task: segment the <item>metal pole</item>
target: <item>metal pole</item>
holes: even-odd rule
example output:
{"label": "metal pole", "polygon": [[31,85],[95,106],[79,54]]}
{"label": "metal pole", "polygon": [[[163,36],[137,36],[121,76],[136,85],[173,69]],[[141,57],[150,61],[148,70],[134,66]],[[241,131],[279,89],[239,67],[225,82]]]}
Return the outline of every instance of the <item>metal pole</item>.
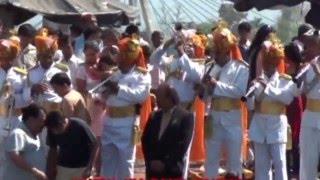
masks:
{"label": "metal pole", "polygon": [[147,40],[150,40],[150,36],[151,34],[157,27],[156,22],[157,24],[156,20],[153,15],[150,11],[149,5],[150,5],[148,0],[140,0],[141,12],[142,18],[145,24],[146,30],[146,32],[148,36]]}

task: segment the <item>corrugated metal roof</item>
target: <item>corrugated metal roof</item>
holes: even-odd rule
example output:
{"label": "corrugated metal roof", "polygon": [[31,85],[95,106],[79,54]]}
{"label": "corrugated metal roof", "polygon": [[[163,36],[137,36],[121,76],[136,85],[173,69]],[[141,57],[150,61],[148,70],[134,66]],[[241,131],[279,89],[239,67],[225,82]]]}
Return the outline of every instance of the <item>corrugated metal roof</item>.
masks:
{"label": "corrugated metal roof", "polygon": [[96,15],[99,23],[106,24],[111,24],[117,21],[122,21],[121,25],[122,24],[129,19],[134,19],[139,17],[139,9],[134,7],[128,6],[116,0],[0,0],[0,4],[5,5],[12,5],[13,7],[32,12],[42,14],[46,17],[55,21],[63,23],[70,23],[79,22],[81,13],[87,12]]}
{"label": "corrugated metal roof", "polygon": [[0,5],[6,4],[8,1],[9,0],[0,0]]}

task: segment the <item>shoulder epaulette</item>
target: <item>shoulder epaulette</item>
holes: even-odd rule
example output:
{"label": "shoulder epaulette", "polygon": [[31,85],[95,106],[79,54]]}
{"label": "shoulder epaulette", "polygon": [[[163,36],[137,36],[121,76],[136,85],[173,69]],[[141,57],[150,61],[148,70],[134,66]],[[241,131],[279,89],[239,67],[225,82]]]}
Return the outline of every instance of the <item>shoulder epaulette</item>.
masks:
{"label": "shoulder epaulette", "polygon": [[29,72],[25,69],[17,67],[14,67],[13,70],[17,73],[21,75],[26,76],[28,73]]}
{"label": "shoulder epaulette", "polygon": [[114,72],[119,70],[119,68],[115,66],[116,67],[112,67],[110,70]]}
{"label": "shoulder epaulette", "polygon": [[292,80],[292,77],[290,75],[283,73],[279,75],[281,76],[280,77],[285,79],[288,80]]}
{"label": "shoulder epaulette", "polygon": [[145,68],[141,67],[138,66],[134,69],[143,74],[145,74],[149,71]]}
{"label": "shoulder epaulette", "polygon": [[242,60],[236,60],[234,61],[238,62],[243,65],[247,67],[248,69],[249,67],[249,65],[246,61]]}
{"label": "shoulder epaulette", "polygon": [[54,66],[59,69],[63,71],[67,72],[69,69],[67,65],[62,63],[56,63]]}

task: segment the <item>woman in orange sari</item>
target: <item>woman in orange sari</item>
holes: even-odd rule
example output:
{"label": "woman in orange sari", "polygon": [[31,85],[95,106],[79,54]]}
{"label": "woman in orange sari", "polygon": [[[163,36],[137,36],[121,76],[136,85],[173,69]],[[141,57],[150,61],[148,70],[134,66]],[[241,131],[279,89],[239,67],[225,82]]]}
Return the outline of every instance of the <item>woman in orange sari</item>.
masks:
{"label": "woman in orange sari", "polygon": [[[203,165],[205,159],[205,155],[204,134],[204,126],[205,108],[205,104],[203,100],[202,100],[198,97],[197,96],[194,102],[195,120],[195,129],[192,146],[191,145],[190,161],[201,166]],[[197,33],[198,34],[192,37],[192,42],[194,46],[194,52],[195,58],[204,60],[205,62],[205,50],[207,42],[205,35]],[[202,63],[204,62],[200,62],[198,63]]]}

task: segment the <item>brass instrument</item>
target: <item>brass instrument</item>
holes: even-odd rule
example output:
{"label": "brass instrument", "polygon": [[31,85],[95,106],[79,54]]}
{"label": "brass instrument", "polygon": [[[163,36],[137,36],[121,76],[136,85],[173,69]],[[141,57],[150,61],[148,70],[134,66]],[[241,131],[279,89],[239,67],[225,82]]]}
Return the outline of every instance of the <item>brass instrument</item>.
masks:
{"label": "brass instrument", "polygon": [[[205,73],[202,79],[202,82],[204,82],[206,78],[210,77],[210,74],[212,70],[216,64],[216,62],[213,58],[209,57],[208,57],[206,61],[207,61],[205,65]],[[199,97],[202,99],[203,99],[209,94],[209,90],[208,89],[205,85],[204,87],[204,91],[199,93]],[[209,68],[206,68],[207,67]]]}

